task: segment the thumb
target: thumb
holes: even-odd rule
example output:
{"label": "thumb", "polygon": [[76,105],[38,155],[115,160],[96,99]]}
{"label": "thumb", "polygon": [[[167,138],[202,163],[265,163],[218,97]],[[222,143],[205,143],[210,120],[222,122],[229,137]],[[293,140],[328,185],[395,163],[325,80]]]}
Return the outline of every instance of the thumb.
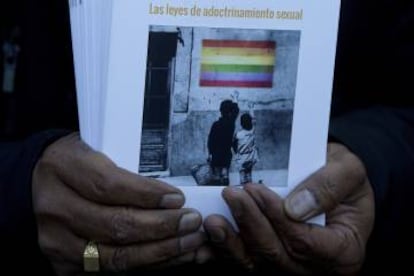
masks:
{"label": "thumb", "polygon": [[287,214],[291,219],[299,221],[304,221],[324,212],[328,212],[334,208],[353,192],[364,184],[366,177],[365,167],[359,158],[344,146],[339,144],[329,144],[328,149],[328,160],[325,166],[313,174],[298,186],[286,199],[284,203],[284,207]]}

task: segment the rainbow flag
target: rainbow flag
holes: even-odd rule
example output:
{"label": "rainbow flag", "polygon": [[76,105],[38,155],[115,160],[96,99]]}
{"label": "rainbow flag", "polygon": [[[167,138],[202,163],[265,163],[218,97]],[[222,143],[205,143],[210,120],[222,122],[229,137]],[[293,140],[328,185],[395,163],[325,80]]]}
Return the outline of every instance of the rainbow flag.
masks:
{"label": "rainbow flag", "polygon": [[253,41],[231,40],[202,40],[201,70],[200,75],[200,86],[207,87],[234,87],[257,88],[271,88],[273,85],[273,76],[275,61],[275,56],[276,42],[272,41]]}

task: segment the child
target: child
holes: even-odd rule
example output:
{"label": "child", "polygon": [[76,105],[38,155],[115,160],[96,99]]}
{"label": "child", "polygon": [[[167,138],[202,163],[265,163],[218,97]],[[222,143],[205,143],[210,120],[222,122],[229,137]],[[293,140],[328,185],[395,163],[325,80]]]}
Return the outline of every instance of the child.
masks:
{"label": "child", "polygon": [[252,172],[253,166],[257,163],[258,159],[258,154],[257,149],[255,143],[255,138],[253,124],[253,119],[251,115],[245,112],[240,119],[242,130],[238,131],[234,137],[233,148],[236,153],[235,161],[240,173],[240,184],[243,185],[252,182]]}
{"label": "child", "polygon": [[235,127],[235,121],[238,115],[239,111],[238,105],[230,100],[226,100],[221,103],[220,108],[221,117],[212,125],[208,138],[208,145],[210,165],[212,169],[215,183],[215,185],[224,186],[229,186],[229,170],[232,158],[232,151],[231,151]]}

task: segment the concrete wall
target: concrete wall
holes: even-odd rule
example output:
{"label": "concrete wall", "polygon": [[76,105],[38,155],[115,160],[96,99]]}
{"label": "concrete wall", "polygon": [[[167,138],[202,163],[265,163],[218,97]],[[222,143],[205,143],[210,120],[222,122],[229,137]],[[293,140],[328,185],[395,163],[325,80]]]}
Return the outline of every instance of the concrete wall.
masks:
{"label": "concrete wall", "polygon": [[[208,156],[207,143],[208,134],[212,123],[221,115],[216,111],[191,111],[184,119],[172,126],[171,140],[170,172],[172,176],[189,175],[191,166],[205,162]],[[259,161],[254,169],[262,170],[287,169],[288,165],[291,131],[292,112],[287,110],[259,110],[253,112],[256,120],[256,142],[259,152]],[[239,120],[235,123],[239,127]]]}
{"label": "concrete wall", "polygon": [[[183,175],[188,175],[191,167],[196,164],[205,162],[207,155],[207,136],[213,122],[218,119],[220,115],[218,111],[221,102],[226,99],[230,99],[238,103],[241,111],[248,111],[253,112],[257,122],[256,129],[256,138],[260,155],[260,161],[257,165],[256,169],[286,169],[288,165],[293,107],[296,83],[300,41],[300,31],[290,31],[246,30],[206,28],[176,28],[154,26],[150,31],[179,31],[183,43],[178,42],[173,88],[170,137],[169,142],[170,150],[169,165],[172,176]],[[203,87],[199,86],[202,39],[253,40],[269,40],[276,41],[276,59],[273,88],[235,88]],[[240,124],[238,119],[236,126]]]}

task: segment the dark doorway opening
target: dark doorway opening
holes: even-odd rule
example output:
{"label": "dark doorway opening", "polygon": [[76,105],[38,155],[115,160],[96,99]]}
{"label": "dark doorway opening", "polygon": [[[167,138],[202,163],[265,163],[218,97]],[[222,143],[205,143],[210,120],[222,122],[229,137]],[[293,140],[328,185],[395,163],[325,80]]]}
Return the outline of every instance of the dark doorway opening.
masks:
{"label": "dark doorway opening", "polygon": [[172,83],[174,79],[174,69],[177,46],[177,42],[178,34],[165,32],[150,32],[148,50],[144,106],[143,125],[141,141],[141,150],[139,172],[144,173],[164,172],[168,171],[168,140],[170,125],[171,101]]}

